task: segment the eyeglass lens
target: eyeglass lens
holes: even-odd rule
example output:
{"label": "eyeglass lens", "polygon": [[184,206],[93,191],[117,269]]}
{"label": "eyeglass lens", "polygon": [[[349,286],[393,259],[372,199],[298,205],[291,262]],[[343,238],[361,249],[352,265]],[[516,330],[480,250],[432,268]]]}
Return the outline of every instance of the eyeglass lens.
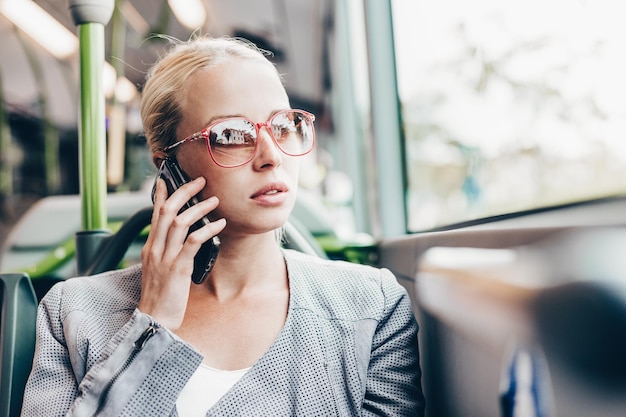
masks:
{"label": "eyeglass lens", "polygon": [[[254,123],[244,118],[230,118],[211,126],[208,141],[211,153],[217,163],[224,166],[234,166],[246,163],[252,158],[256,150],[257,138],[257,129]],[[302,112],[294,111],[284,111],[276,114],[269,122],[269,129],[277,145],[285,154],[293,156],[303,155],[310,151],[313,145],[314,130],[311,118]]]}

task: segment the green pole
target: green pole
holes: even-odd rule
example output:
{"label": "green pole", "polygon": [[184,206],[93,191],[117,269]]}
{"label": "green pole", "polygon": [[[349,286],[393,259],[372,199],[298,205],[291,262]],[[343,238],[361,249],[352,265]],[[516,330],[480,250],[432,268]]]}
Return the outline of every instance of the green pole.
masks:
{"label": "green pole", "polygon": [[114,0],[70,0],[69,7],[75,23],[78,27],[80,48],[80,91],[81,103],[79,135],[80,143],[79,149],[80,185],[83,231],[76,233],[76,252],[77,270],[79,274],[85,273],[89,268],[102,243],[111,233],[105,229],[107,223],[106,204],[106,145],[105,102],[103,86],[104,50],[105,45],[104,28],[111,17],[114,7]]}
{"label": "green pole", "polygon": [[81,104],[80,123],[80,190],[82,201],[82,222],[84,230],[100,230],[105,229],[107,221],[106,206],[106,139],[105,114],[105,102],[102,82],[104,59],[104,25],[97,23],[86,23],[79,26],[80,53]]}

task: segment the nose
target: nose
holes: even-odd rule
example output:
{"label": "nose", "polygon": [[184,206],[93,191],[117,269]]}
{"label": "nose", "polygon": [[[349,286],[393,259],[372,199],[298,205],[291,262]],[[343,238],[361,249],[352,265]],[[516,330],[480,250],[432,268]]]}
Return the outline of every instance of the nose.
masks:
{"label": "nose", "polygon": [[271,127],[267,125],[261,125],[258,129],[258,148],[253,163],[254,168],[259,170],[266,169],[270,167],[278,167],[282,162],[282,153],[272,138],[269,130]]}

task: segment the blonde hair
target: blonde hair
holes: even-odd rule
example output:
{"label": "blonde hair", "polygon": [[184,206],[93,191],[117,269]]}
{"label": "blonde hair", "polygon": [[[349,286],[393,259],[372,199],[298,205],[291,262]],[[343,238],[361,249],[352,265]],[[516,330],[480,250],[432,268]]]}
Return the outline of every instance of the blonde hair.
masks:
{"label": "blonde hair", "polygon": [[168,38],[173,45],[166,53],[148,72],[142,94],[141,109],[141,117],[147,142],[153,154],[173,143],[177,140],[177,129],[182,117],[182,107],[185,83],[197,71],[211,68],[228,59],[237,58],[261,60],[271,63],[267,58],[268,53],[260,49],[250,42],[243,39],[223,37],[218,38],[206,37],[196,37],[185,43]]}

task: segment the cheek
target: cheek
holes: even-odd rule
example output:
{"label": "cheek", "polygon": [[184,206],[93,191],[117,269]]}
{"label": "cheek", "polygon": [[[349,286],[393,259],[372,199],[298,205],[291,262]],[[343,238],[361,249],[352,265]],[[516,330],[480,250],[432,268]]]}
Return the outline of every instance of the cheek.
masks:
{"label": "cheek", "polygon": [[220,200],[224,202],[232,197],[234,190],[238,188],[234,185],[229,183],[227,179],[222,178],[214,172],[205,171],[199,175],[204,176],[206,183],[205,187],[201,193],[202,198],[205,199],[216,195]]}
{"label": "cheek", "polygon": [[180,164],[190,169],[190,174],[192,169],[196,169],[199,167],[208,166],[209,162],[212,162],[210,156],[205,140],[199,139],[182,145],[177,149],[176,158]]}
{"label": "cheek", "polygon": [[299,163],[294,163],[293,166],[287,167],[287,172],[289,176],[291,182],[290,186],[295,188],[296,189],[298,188],[300,175],[300,163],[298,162]]}
{"label": "cheek", "polygon": [[249,212],[247,211],[245,202],[247,198],[242,191],[241,187],[233,186],[231,187],[225,186],[218,189],[214,187],[206,187],[203,191],[202,198],[208,198],[211,196],[217,196],[219,200],[219,204],[215,210],[209,214],[209,219],[213,221],[223,217],[230,221],[233,219],[249,217]]}
{"label": "cheek", "polygon": [[301,157],[288,157],[283,160],[284,168],[290,178],[292,178],[294,185],[297,185],[300,171],[301,163]]}
{"label": "cheek", "polygon": [[[192,180],[202,175],[207,181],[207,186],[209,183],[209,179],[215,177],[215,173],[219,168],[213,162],[203,144],[197,143],[193,143],[178,152],[176,157],[180,165],[191,180]],[[203,145],[201,146],[191,146],[193,145]]]}
{"label": "cheek", "polygon": [[220,201],[220,206],[235,206],[245,200],[247,191],[246,186],[246,179],[236,173],[220,167],[214,169],[206,168],[200,173],[206,180],[206,184],[200,196],[204,199],[214,196],[218,197]]}

